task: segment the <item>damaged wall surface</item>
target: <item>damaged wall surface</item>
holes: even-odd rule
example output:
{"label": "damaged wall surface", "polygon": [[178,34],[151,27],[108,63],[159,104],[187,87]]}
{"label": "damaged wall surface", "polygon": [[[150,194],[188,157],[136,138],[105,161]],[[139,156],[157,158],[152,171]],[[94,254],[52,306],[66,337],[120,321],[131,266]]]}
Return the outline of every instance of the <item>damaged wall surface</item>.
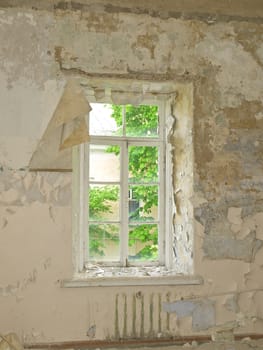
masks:
{"label": "damaged wall surface", "polygon": [[[222,10],[219,17],[191,16],[176,16],[167,11],[165,17],[148,11],[125,11],[117,6],[107,7],[104,2],[86,5],[81,2],[59,2],[53,7],[36,5],[20,7],[13,1],[2,1],[0,5],[0,257],[0,333],[16,332],[24,343],[51,342],[100,339],[176,337],[185,335],[216,334],[224,331],[237,334],[263,333],[263,281],[262,277],[263,251],[263,20],[251,13],[246,18],[243,11],[224,16]],[[194,211],[194,274],[202,276],[204,284],[195,286],[61,288],[61,280],[72,278],[71,173],[41,172],[28,172],[28,163],[56,107],[67,78],[76,76],[87,79],[91,76],[122,77],[131,79],[168,80],[193,84],[193,111],[194,193],[192,200]],[[257,2],[259,16],[263,5]]]}

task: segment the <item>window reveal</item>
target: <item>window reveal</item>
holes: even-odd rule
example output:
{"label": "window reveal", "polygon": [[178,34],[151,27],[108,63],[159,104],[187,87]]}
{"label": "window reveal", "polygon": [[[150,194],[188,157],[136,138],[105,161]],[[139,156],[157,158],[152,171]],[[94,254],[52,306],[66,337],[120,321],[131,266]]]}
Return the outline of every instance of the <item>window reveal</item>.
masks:
{"label": "window reveal", "polygon": [[[64,286],[73,287],[112,285],[153,285],[200,284],[200,278],[192,278],[194,269],[193,248],[194,219],[193,214],[193,122],[193,84],[177,84],[173,82],[153,82],[95,79],[80,82],[85,90],[87,101],[103,107],[107,103],[115,103],[120,111],[118,118],[106,123],[100,112],[94,119],[93,111],[86,116],[89,121],[89,143],[73,147],[72,159],[73,179],[72,205],[73,255],[74,276],[72,281],[64,281]],[[130,173],[129,158],[129,148],[134,147],[157,147],[158,159],[158,180],[154,183],[149,181],[134,183],[134,175]],[[133,228],[134,215],[141,227],[145,224],[157,224],[158,231],[158,245],[151,243],[157,254],[141,258],[140,250],[144,248],[142,243],[135,244],[129,234],[129,223]],[[148,125],[140,135],[132,133],[138,132],[141,123],[137,123],[132,129],[130,121],[126,122],[130,104],[158,107],[157,126]],[[145,186],[158,186],[158,207],[153,211],[158,216],[151,216],[156,222],[145,222],[139,220],[141,214],[140,209],[145,199],[137,198],[134,190],[136,185]],[[105,181],[104,177],[108,168],[105,162],[94,161],[96,152],[102,152],[109,160],[111,156],[118,161],[117,172],[112,172],[110,180]],[[95,186],[99,193],[107,192],[106,208],[111,208],[108,212],[98,213],[98,207],[89,207],[92,199],[96,202],[96,196],[92,198]],[[101,230],[104,240],[90,239],[88,227],[96,224]],[[111,223],[111,237],[106,237],[104,227]],[[100,179],[96,179],[92,172],[96,167],[100,167]],[[119,227],[128,222],[128,230],[122,232]],[[105,250],[104,246],[108,247],[113,244],[118,248],[114,250]],[[116,153],[105,150],[115,147]],[[115,196],[112,200],[112,191]]]}

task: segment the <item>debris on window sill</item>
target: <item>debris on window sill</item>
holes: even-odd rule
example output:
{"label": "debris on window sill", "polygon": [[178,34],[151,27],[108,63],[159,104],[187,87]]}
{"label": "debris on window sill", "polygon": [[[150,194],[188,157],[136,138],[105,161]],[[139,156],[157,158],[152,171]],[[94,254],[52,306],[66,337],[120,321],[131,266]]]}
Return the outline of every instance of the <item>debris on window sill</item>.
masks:
{"label": "debris on window sill", "polygon": [[198,285],[203,283],[201,276],[179,274],[172,271],[163,266],[131,267],[113,267],[93,265],[89,265],[86,271],[75,274],[72,279],[61,281],[61,287],[78,287],[101,286],[126,286],[149,285]]}

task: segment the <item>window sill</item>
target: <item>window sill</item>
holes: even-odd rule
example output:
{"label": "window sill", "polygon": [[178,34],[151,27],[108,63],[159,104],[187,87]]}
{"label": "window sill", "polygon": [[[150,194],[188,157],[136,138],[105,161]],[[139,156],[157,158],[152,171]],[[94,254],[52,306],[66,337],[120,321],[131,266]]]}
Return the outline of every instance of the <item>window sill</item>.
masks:
{"label": "window sill", "polygon": [[199,285],[204,283],[202,277],[198,276],[171,275],[167,276],[148,276],[138,277],[134,276],[116,277],[98,277],[86,278],[79,276],[75,278],[61,281],[61,287],[66,288],[76,288],[89,287],[112,286],[161,286],[165,285],[169,286],[180,285]]}

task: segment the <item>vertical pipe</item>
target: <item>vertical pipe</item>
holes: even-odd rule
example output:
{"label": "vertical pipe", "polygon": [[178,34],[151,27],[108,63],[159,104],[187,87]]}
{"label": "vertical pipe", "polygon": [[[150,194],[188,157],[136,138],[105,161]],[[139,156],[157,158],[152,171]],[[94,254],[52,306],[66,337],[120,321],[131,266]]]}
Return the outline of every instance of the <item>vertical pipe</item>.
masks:
{"label": "vertical pipe", "polygon": [[161,295],[159,292],[158,297],[158,333],[161,334],[162,330],[162,325],[161,314],[162,308],[161,299]]}
{"label": "vertical pipe", "polygon": [[141,326],[140,333],[140,337],[144,337],[144,295],[141,295]]}
{"label": "vertical pipe", "polygon": [[151,337],[153,334],[153,315],[154,309],[153,300],[153,296],[154,296],[152,292],[150,296],[149,311],[149,319],[150,323],[149,334]]}
{"label": "vertical pipe", "polygon": [[135,337],[137,336],[136,327],[136,296],[137,295],[133,294],[132,301],[132,337],[136,338]]}
{"label": "vertical pipe", "polygon": [[119,312],[118,308],[119,302],[119,295],[117,294],[115,298],[115,339],[119,339],[120,338],[119,323]]}
{"label": "vertical pipe", "polygon": [[128,318],[127,311],[127,295],[125,294],[123,294],[124,301],[123,310],[123,317],[124,321],[123,326],[123,338],[127,338],[127,316]]}

